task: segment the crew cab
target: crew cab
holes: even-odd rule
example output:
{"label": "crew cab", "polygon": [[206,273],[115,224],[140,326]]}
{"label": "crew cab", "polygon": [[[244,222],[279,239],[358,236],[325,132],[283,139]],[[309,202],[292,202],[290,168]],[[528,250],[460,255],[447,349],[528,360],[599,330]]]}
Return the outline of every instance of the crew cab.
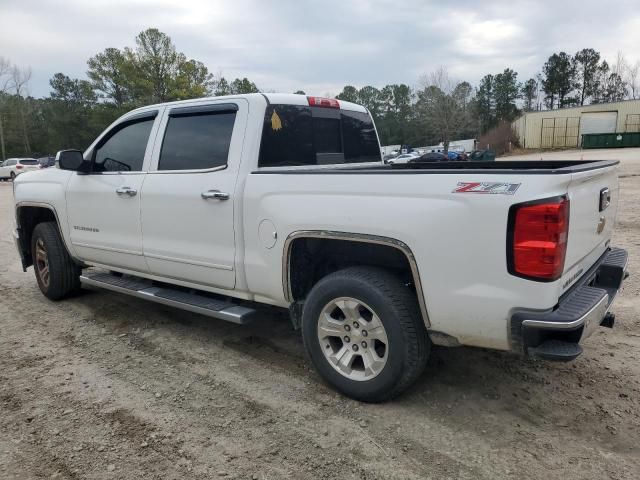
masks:
{"label": "crew cab", "polygon": [[240,324],[261,320],[260,304],[288,309],[295,328],[299,328],[310,359],[322,377],[342,393],[364,401],[382,401],[400,394],[422,373],[432,345],[485,347],[560,361],[572,360],[582,352],[582,342],[600,325],[613,326],[611,305],[627,274],[627,252],[611,245],[618,197],[617,161],[458,162],[383,164],[375,126],[365,107],[333,99],[284,94],[250,94],[175,102],[144,107],[127,113],[107,128],[86,151],[69,150],[58,152],[57,167],[20,175],[14,182],[16,241],[25,271],[33,264],[40,291],[53,301],[65,298],[82,286],[102,288]]}

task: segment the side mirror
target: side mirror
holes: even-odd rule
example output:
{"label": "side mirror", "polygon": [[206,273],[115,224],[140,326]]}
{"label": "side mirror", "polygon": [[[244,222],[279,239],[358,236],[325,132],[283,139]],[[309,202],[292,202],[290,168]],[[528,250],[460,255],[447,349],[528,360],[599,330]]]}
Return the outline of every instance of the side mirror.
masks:
{"label": "side mirror", "polygon": [[83,153],[79,150],[64,150],[57,152],[56,161],[60,169],[73,171],[84,172],[88,171],[89,162],[84,161]]}

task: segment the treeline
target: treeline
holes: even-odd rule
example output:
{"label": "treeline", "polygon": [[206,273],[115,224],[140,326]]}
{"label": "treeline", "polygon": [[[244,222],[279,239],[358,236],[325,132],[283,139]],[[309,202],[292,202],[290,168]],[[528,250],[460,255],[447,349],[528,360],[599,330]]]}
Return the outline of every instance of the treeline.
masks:
{"label": "treeline", "polygon": [[[62,148],[85,148],[110,123],[125,112],[142,105],[204,96],[260,92],[260,88],[247,78],[226,79],[221,74],[213,75],[204,64],[177,50],[170,37],[156,29],[147,29],[135,37],[135,46],[122,49],[108,48],[87,60],[87,77],[79,80],[57,72],[50,80],[51,93],[45,98],[34,98],[29,94],[30,68],[21,69],[0,56],[0,145],[2,157],[51,154]],[[461,138],[476,138],[504,122],[511,122],[524,111],[559,108],[640,97],[639,77],[640,63],[628,65],[621,53],[612,66],[594,49],[583,49],[572,56],[562,52],[552,54],[534,78],[519,81],[517,72],[509,68],[499,73],[485,75],[476,87],[465,81],[453,81],[443,67],[420,79],[416,87],[405,84],[386,85],[382,88],[345,86],[336,98],[365,105],[374,116],[382,144],[429,145]]]}
{"label": "treeline", "polygon": [[513,122],[523,111],[544,110],[640,98],[640,61],[631,66],[627,63],[622,54],[618,54],[615,65],[610,66],[598,52],[591,48],[579,50],[573,57],[564,52],[551,54],[538,75],[523,82],[519,81],[517,72],[509,68],[500,73],[484,75],[475,89],[466,81],[453,82],[443,68],[421,79],[417,88],[411,88],[407,85],[389,85],[379,89],[368,85],[359,89],[347,85],[337,97],[365,105],[374,114],[383,144],[398,144],[427,145],[443,142],[447,146],[449,139],[476,138],[497,127],[504,122]]}
{"label": "treeline", "polygon": [[135,38],[135,48],[108,48],[89,59],[86,79],[71,78],[63,73],[56,73],[50,80],[51,91],[48,97],[37,99],[29,96],[28,85],[31,74],[30,69],[21,69],[0,56],[0,148],[3,159],[14,156],[51,154],[62,148],[86,148],[106,126],[125,112],[137,107],[154,103],[216,95],[259,92],[258,86],[246,78],[230,80],[212,74],[202,62],[190,58],[177,50],[170,37],[156,29],[147,29]]}

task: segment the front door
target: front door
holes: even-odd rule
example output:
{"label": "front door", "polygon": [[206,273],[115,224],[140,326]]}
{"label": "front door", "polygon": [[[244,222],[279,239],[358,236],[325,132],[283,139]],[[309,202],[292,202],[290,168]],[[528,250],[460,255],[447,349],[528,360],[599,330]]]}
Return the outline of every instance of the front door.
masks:
{"label": "front door", "polygon": [[152,274],[206,286],[230,289],[235,287],[235,252],[234,209],[239,207],[235,194],[248,108],[245,100],[224,100],[216,102],[198,102],[167,109],[160,130],[159,140],[153,156],[152,166],[143,187],[142,201],[143,251]]}
{"label": "front door", "polygon": [[91,173],[75,173],[70,180],[67,189],[67,210],[71,241],[78,256],[87,262],[145,272],[149,271],[142,252],[142,234],[140,216],[140,196],[146,174],[145,170],[151,155],[151,135],[157,114],[155,111],[136,115],[119,123],[103,136],[89,154],[92,160]]}

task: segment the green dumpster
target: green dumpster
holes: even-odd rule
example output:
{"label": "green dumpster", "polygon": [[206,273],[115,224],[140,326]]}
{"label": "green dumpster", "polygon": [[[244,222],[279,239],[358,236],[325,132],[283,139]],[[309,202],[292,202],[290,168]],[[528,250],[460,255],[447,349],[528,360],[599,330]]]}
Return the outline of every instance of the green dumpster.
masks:
{"label": "green dumpster", "polygon": [[635,147],[640,147],[640,132],[632,132],[628,133],[617,133],[595,134],[586,134],[582,135],[582,148],[586,149],[593,148],[612,148]]}

